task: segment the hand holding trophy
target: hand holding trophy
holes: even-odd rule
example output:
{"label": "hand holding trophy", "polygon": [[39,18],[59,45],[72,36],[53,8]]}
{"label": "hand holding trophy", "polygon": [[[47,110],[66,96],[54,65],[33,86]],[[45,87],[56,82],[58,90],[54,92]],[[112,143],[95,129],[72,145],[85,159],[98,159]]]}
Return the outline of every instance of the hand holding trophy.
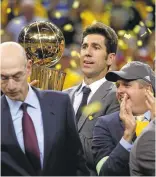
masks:
{"label": "hand holding trophy", "polygon": [[65,40],[63,35],[61,31],[57,26],[50,22],[38,21],[40,22],[34,22],[23,28],[19,35],[18,41],[24,48],[26,52],[27,58],[32,60],[33,64],[32,72],[31,76],[30,81],[39,80],[39,81],[35,86],[43,89],[62,90],[66,74],[63,72],[59,70],[57,70],[51,67],[54,65],[60,60],[65,48]]}

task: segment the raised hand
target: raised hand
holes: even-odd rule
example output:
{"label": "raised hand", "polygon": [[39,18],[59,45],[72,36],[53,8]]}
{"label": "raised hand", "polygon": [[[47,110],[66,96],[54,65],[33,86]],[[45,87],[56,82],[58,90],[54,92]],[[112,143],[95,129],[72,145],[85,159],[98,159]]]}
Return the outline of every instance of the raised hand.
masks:
{"label": "raised hand", "polygon": [[155,108],[156,104],[156,99],[153,94],[150,90],[146,90],[145,97],[146,95],[146,101],[145,102],[148,109],[151,113],[151,119],[155,119],[156,117],[156,106]]}
{"label": "raised hand", "polygon": [[36,86],[39,82],[39,80],[34,80],[29,84],[32,86]]}
{"label": "raised hand", "polygon": [[131,104],[130,100],[128,99],[128,95],[126,94],[125,93],[122,101],[120,105],[120,118],[122,121],[124,125],[124,129],[125,127],[123,138],[127,141],[131,143],[134,135],[135,133],[136,126],[136,122],[135,118],[132,113]]}

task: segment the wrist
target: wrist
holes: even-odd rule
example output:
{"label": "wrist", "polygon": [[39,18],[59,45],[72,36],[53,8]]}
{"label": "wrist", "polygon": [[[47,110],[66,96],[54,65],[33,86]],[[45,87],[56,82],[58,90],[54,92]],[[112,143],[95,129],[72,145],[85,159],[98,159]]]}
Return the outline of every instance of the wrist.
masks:
{"label": "wrist", "polygon": [[125,131],[123,136],[124,140],[125,140],[131,144],[132,142],[132,138],[133,140],[134,133],[127,132]]}

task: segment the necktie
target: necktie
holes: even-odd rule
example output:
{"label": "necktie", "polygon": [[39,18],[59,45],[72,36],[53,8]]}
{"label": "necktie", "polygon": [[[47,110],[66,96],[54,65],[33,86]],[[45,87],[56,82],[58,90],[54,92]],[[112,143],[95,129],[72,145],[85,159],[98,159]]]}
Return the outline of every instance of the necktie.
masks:
{"label": "necktie", "polygon": [[82,101],[81,101],[80,105],[76,114],[76,121],[78,122],[80,117],[82,114],[82,108],[87,105],[87,100],[89,95],[91,91],[91,89],[87,87],[83,87],[82,91],[83,93]]}
{"label": "necktie", "polygon": [[146,121],[144,115],[140,115],[142,116],[137,116],[135,117],[136,121],[136,125],[137,123],[136,128],[136,136],[139,136],[144,129],[149,123],[149,122],[147,119]]}
{"label": "necktie", "polygon": [[40,152],[39,150],[37,138],[35,130],[34,125],[31,118],[27,112],[27,104],[25,103],[24,102],[21,106],[21,108],[23,111],[22,125],[23,131],[23,136],[25,149],[25,153],[28,159],[32,165],[35,170],[38,175],[41,169],[40,158]]}

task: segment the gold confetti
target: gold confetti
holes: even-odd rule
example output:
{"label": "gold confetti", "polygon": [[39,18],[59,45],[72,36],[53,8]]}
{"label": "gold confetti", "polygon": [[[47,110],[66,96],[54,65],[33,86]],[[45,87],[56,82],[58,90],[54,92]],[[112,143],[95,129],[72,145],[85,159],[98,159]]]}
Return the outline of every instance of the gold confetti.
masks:
{"label": "gold confetti", "polygon": [[138,40],[137,43],[138,46],[142,46],[143,42],[140,40]]}
{"label": "gold confetti", "polygon": [[76,64],[75,60],[72,59],[70,62],[71,67],[73,68],[77,68],[77,64]]}
{"label": "gold confetti", "polygon": [[72,57],[76,57],[77,55],[77,51],[73,50],[72,52],[71,50],[71,55]]}
{"label": "gold confetti", "polygon": [[127,63],[131,62],[133,59],[131,56],[127,56],[126,61],[127,59]]}
{"label": "gold confetti", "polygon": [[142,37],[146,34],[148,33],[146,31],[145,33],[140,36]]}
{"label": "gold confetti", "polygon": [[125,38],[130,39],[131,37],[131,35],[129,34],[124,34],[124,36]]}
{"label": "gold confetti", "polygon": [[102,104],[100,102],[96,101],[88,105],[83,108],[83,114],[87,116],[88,115],[93,115],[95,113],[99,112],[102,108]]}
{"label": "gold confetti", "polygon": [[15,20],[15,24],[20,24],[20,20]]}
{"label": "gold confetti", "polygon": [[136,25],[133,30],[135,34],[136,33],[137,35],[137,32],[138,34],[141,28],[139,25]]}
{"label": "gold confetti", "polygon": [[147,29],[150,34],[152,34],[152,32],[148,27]]}
{"label": "gold confetti", "polygon": [[73,31],[73,26],[71,24],[67,24],[63,27],[64,31]]}
{"label": "gold confetti", "polygon": [[119,36],[125,36],[123,35],[127,32],[124,30],[119,30],[118,33]]}
{"label": "gold confetti", "polygon": [[148,12],[152,12],[153,11],[153,7],[151,6],[146,6],[146,11]]}
{"label": "gold confetti", "polygon": [[62,14],[58,11],[57,10],[54,14],[54,15],[57,19],[61,18]]}
{"label": "gold confetti", "polygon": [[80,3],[79,1],[74,1],[73,6],[72,4],[72,8],[77,9],[79,7]]}
{"label": "gold confetti", "polygon": [[62,64],[56,64],[55,69],[60,70],[62,66],[60,65]]}
{"label": "gold confetti", "polygon": [[153,21],[148,20],[147,22],[146,20],[146,26],[149,27],[153,27],[154,25]]}
{"label": "gold confetti", "polygon": [[119,49],[125,50],[129,47],[128,46],[123,40],[119,39],[118,42],[118,46],[121,48]]}
{"label": "gold confetti", "polygon": [[146,26],[145,25],[141,20],[139,24],[142,26]]}
{"label": "gold confetti", "polygon": [[8,15],[11,11],[11,8],[7,8],[6,12],[7,12]]}
{"label": "gold confetti", "polygon": [[93,120],[93,116],[90,115],[88,118],[90,119],[88,120]]}
{"label": "gold confetti", "polygon": [[4,30],[0,29],[0,35],[4,35]]}

